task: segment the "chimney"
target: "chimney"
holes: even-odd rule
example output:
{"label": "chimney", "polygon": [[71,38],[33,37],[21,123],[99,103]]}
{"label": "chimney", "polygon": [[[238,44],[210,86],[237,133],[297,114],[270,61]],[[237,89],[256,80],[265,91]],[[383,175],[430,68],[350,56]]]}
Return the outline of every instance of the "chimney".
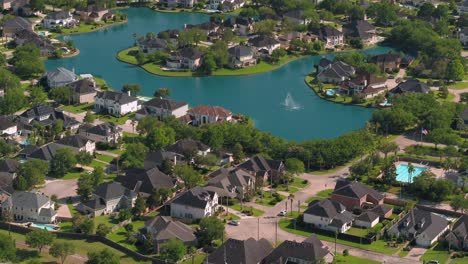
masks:
{"label": "chimney", "polygon": [[129,91],[131,90],[127,91],[128,96],[131,96],[131,91]]}

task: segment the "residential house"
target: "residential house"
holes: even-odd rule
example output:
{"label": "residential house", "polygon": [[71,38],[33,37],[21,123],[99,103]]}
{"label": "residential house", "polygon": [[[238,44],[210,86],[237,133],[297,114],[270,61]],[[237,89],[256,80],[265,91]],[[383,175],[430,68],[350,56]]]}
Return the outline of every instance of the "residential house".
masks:
{"label": "residential house", "polygon": [[150,37],[146,37],[138,40],[137,43],[140,52],[149,53],[153,53],[157,51],[165,51],[167,47],[168,43],[166,40],[160,38],[154,37]]}
{"label": "residential house", "polygon": [[366,20],[356,20],[358,21],[353,21],[347,24],[343,27],[343,31],[345,35],[346,38],[356,38],[361,39],[364,45],[370,45],[376,43],[378,39],[377,36],[376,28]]}
{"label": "residential house", "polygon": [[86,19],[91,18],[91,20],[96,21],[94,22],[101,21],[101,19],[103,19],[105,14],[109,13],[109,9],[105,7],[99,5],[93,4],[91,4],[85,7],[79,7],[75,9],[75,14],[79,15],[83,18]]}
{"label": "residential house", "polygon": [[171,152],[179,154],[185,156],[192,156],[192,157],[196,155],[205,156],[211,151],[210,147],[199,141],[191,139],[180,139],[175,143],[171,145],[165,147],[165,150]]}
{"label": "residential house", "polygon": [[57,214],[54,208],[54,202],[50,198],[43,194],[36,192],[17,191],[19,192],[15,192],[1,204],[2,212],[9,211],[13,217],[14,221],[23,222],[50,223],[54,223],[56,219]]}
{"label": "residential house", "polygon": [[78,134],[98,143],[105,143],[115,145],[118,141],[123,135],[122,128],[114,124],[108,123],[103,123],[96,125],[85,125],[80,128]]}
{"label": "residential house", "polygon": [[234,11],[235,10],[244,6],[245,2],[245,0],[209,0],[206,5],[206,9],[215,10],[220,10],[226,12]]}
{"label": "residential house", "polygon": [[273,160],[267,159],[261,156],[254,156],[248,160],[238,166],[238,168],[243,169],[251,173],[256,176],[257,181],[264,182],[269,179],[272,181],[276,181],[282,177],[285,171],[285,167],[283,162],[278,160]]}
{"label": "residential house", "polygon": [[17,136],[18,130],[17,123],[13,122],[11,117],[5,116],[0,116],[0,136],[3,137],[14,137],[16,134]]}
{"label": "residential house", "polygon": [[3,10],[7,10],[11,8],[11,5],[14,0],[4,0],[0,1],[0,6]]}
{"label": "residential house", "polygon": [[43,77],[47,80],[47,85],[51,88],[58,87],[62,87],[72,83],[78,80],[78,77],[74,72],[62,67],[59,67],[54,70],[46,72]]}
{"label": "residential house", "polygon": [[126,93],[121,92],[109,91],[103,91],[97,93],[95,97],[95,105],[94,107],[96,112],[101,112],[116,116],[123,116],[129,113],[138,111],[138,99]]}
{"label": "residential house", "polygon": [[235,17],[231,17],[227,19],[223,22],[224,29],[225,28],[230,28],[238,32],[241,36],[245,36],[254,30],[253,29],[254,22],[252,19],[246,18]]}
{"label": "residential house", "polygon": [[400,83],[393,89],[390,92],[393,94],[416,93],[429,93],[430,89],[428,85],[425,83],[415,79],[411,79]]}
{"label": "residential house", "polygon": [[375,213],[371,211],[365,211],[355,218],[354,225],[360,227],[369,229],[373,227],[379,223],[380,217]]}
{"label": "residential house", "polygon": [[57,27],[72,27],[75,23],[76,22],[70,12],[66,11],[59,11],[50,13],[43,19],[42,23],[44,27],[45,28],[49,29]]}
{"label": "residential house", "polygon": [[236,169],[230,170],[223,168],[221,168],[209,175],[212,177],[205,188],[211,190],[216,191],[220,197],[226,197],[243,199],[245,195],[251,193],[255,188],[255,176],[248,172],[242,169]]}
{"label": "residential house", "polygon": [[33,31],[33,23],[29,20],[25,18],[21,17],[15,17],[4,22],[3,25],[3,37],[11,38],[15,38],[14,37],[17,32],[23,31],[21,30]]}
{"label": "residential house", "polygon": [[325,48],[333,48],[337,46],[342,46],[344,43],[344,35],[342,32],[335,28],[331,26],[327,25],[321,27],[318,31],[317,35],[319,39],[325,43]]}
{"label": "residential house", "polygon": [[54,51],[58,49],[52,44],[51,40],[44,36],[39,35],[36,33],[32,31],[24,29],[19,31],[15,33],[14,38],[15,44],[19,46],[28,45],[32,45],[36,47],[40,50],[40,56],[45,57],[49,57],[53,56],[54,52]]}
{"label": "residential house", "polygon": [[380,205],[373,205],[371,206],[369,205],[370,208],[368,210],[378,215],[380,219],[378,220],[381,221],[384,219],[390,219],[393,213],[393,208],[382,204],[378,204]]}
{"label": "residential house", "polygon": [[218,194],[212,191],[206,190],[202,187],[197,186],[180,194],[173,199],[170,203],[171,210],[170,216],[177,218],[183,218],[191,220],[198,220],[203,218],[208,217],[214,214],[217,208],[218,204]]}
{"label": "residential house", "polygon": [[[26,152],[25,150],[20,151],[20,156],[21,156],[26,159],[37,159],[45,161],[49,163],[53,158],[58,150],[66,147],[67,146],[57,144],[53,142],[48,144],[47,144],[40,147],[35,147],[37,146],[26,148]],[[71,149],[74,154],[78,154],[78,152],[75,148],[71,148]]]}
{"label": "residential house", "polygon": [[238,45],[228,49],[229,57],[229,67],[234,68],[242,68],[252,66],[257,64],[257,60],[255,54],[255,50],[251,47],[239,45]]}
{"label": "residential house", "polygon": [[231,121],[232,117],[232,112],[229,111],[221,107],[217,106],[208,106],[202,105],[191,109],[187,111],[188,115],[192,118],[192,124],[196,126],[198,125],[209,124],[219,123],[227,121]]}
{"label": "residential house", "polygon": [[201,66],[201,63],[202,53],[196,49],[191,47],[185,47],[187,48],[183,48],[178,51],[171,54],[170,58],[166,60],[166,66],[171,69],[179,69],[177,70],[184,69],[195,70]]}
{"label": "residential house", "polygon": [[185,24],[184,29],[188,29],[197,28],[203,31],[207,36],[213,33],[218,33],[219,29],[220,29],[220,25],[217,23],[209,21],[196,25],[189,24]]}
{"label": "residential house", "polygon": [[340,87],[342,91],[349,95],[358,94],[362,95],[366,98],[371,98],[380,94],[385,93],[387,89],[386,82],[387,78],[377,76],[373,74],[366,74],[360,73],[355,77],[343,82]]}
{"label": "residential house", "polygon": [[312,224],[314,227],[335,232],[341,233],[345,233],[349,229],[350,229],[354,220],[354,216],[351,212],[347,211],[345,206],[339,202],[328,199],[322,200],[317,200],[310,203],[308,207],[304,212],[303,217],[305,223]]}
{"label": "residential house", "polygon": [[161,120],[171,115],[179,118],[187,114],[188,108],[188,104],[185,102],[178,102],[171,99],[163,98],[154,98],[142,104],[142,109],[136,113],[136,119],[141,119],[149,115],[157,118]]}
{"label": "residential house", "polygon": [[60,119],[62,122],[63,129],[73,131],[77,130],[80,124],[78,121],[64,114],[63,110],[53,108],[49,106],[43,105],[38,105],[23,112],[19,117],[18,129],[20,130],[20,135],[28,135],[34,132],[34,124],[37,123],[49,129]]}
{"label": "residential house", "polygon": [[256,49],[257,52],[268,55],[271,55],[273,51],[280,48],[280,42],[272,37],[262,35],[252,38],[248,39],[248,44]]}
{"label": "residential house", "polygon": [[118,176],[115,181],[119,182],[126,188],[144,197],[148,197],[152,194],[154,190],[162,188],[166,188],[171,189],[176,186],[176,180],[162,172],[156,167],[150,169],[134,168],[127,170],[125,176]]}
{"label": "residential house", "polygon": [[349,181],[341,179],[337,181],[334,191],[333,191],[330,199],[334,201],[338,202],[344,205],[347,209],[351,211],[357,208],[362,208],[363,205],[369,203],[376,205],[381,205],[384,201],[384,196],[377,191],[359,182],[355,181]]}
{"label": "residential house", "polygon": [[456,221],[451,230],[446,236],[445,239],[449,244],[449,248],[452,249],[452,248],[458,250],[468,250],[468,215],[464,214]]}
{"label": "residential house", "polygon": [[135,203],[137,197],[136,193],[124,187],[121,183],[115,182],[106,182],[96,187],[92,198],[88,201],[82,203],[76,208],[87,214],[90,214],[95,217],[106,214],[117,212],[122,209],[128,209],[133,207]]}
{"label": "residential house", "polygon": [[333,257],[328,249],[316,236],[317,235],[313,235],[302,242],[298,242],[294,241],[286,240],[277,247],[267,256],[259,263],[263,264],[273,264],[296,263],[306,264],[325,263],[332,263]]}
{"label": "residential house", "polygon": [[70,148],[75,149],[75,152],[86,152],[90,154],[94,153],[96,148],[95,146],[95,142],[83,136],[76,134],[77,135],[68,136],[61,139],[55,142],[55,144],[61,145]]}
{"label": "residential house", "polygon": [[435,243],[442,236],[449,230],[449,221],[445,218],[438,214],[417,208],[414,208],[397,223],[387,230],[387,234],[399,237],[401,236],[409,240],[415,239],[416,246],[429,247]]}
{"label": "residential house", "polygon": [[94,80],[90,79],[81,79],[66,85],[71,89],[72,93],[71,102],[75,104],[79,104],[92,103],[94,102],[94,99],[97,93],[96,88],[97,88],[95,83]]}
{"label": "residential house", "polygon": [[229,238],[220,246],[209,255],[206,258],[202,263],[211,264],[217,264],[221,263],[228,264],[257,264],[261,262],[268,254],[272,252],[273,248],[270,242],[263,238],[259,240],[252,238],[244,240],[240,240]]}
{"label": "residential house", "polygon": [[13,184],[13,183],[17,176],[17,172],[20,166],[20,164],[17,160],[9,159],[5,159],[0,161],[0,189],[10,192],[10,193],[14,191]]}
{"label": "residential house", "polygon": [[468,45],[468,27],[464,27],[459,33],[459,39],[463,46],[464,44],[464,46]]}
{"label": "residential house", "polygon": [[468,0],[463,0],[465,1],[460,2],[457,8],[457,9],[460,14],[463,13],[468,13]]}
{"label": "residential house", "polygon": [[197,2],[197,0],[160,0],[159,2],[163,5],[171,8],[180,7],[191,8],[195,6]]}
{"label": "residential house", "polygon": [[355,74],[355,68],[341,61],[338,61],[331,63],[326,66],[322,68],[319,63],[319,70],[323,69],[317,73],[317,80],[323,83],[330,83],[337,84],[349,79]]}
{"label": "residential house", "polygon": [[293,31],[279,36],[278,39],[280,43],[282,48],[289,49],[287,48],[292,49],[297,48],[293,46],[295,45],[291,45],[291,41],[294,40],[299,40],[306,43],[310,43],[312,42],[314,38],[311,34],[307,33],[307,34],[301,32],[295,31]]}
{"label": "residential house", "polygon": [[156,167],[161,168],[163,164],[166,160],[170,161],[174,166],[178,164],[185,163],[185,158],[183,155],[172,152],[166,151],[155,151],[157,152],[152,152],[148,153],[144,161],[144,168],[147,169],[155,168]]}
{"label": "residential house", "polygon": [[141,231],[141,237],[145,240],[149,238],[153,238],[153,243],[155,247],[155,253],[159,254],[162,245],[171,239],[175,239],[183,242],[186,247],[195,247],[197,244],[197,239],[195,235],[195,230],[189,226],[179,221],[175,220],[168,216],[157,216],[151,219],[150,219],[145,222],[145,227]]}
{"label": "residential house", "polygon": [[398,54],[396,54],[389,52],[389,53],[377,55],[372,57],[370,60],[370,62],[375,64],[380,68],[382,72],[392,72],[397,70],[400,68],[401,58]]}

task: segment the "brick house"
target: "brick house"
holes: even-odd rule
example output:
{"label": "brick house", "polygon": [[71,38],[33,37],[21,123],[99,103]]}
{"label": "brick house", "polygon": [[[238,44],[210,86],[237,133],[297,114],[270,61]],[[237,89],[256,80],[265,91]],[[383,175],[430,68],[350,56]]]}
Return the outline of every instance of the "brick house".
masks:
{"label": "brick house", "polygon": [[356,208],[360,208],[366,203],[370,203],[376,205],[382,205],[384,201],[384,196],[377,191],[363,184],[356,181],[338,180],[336,184],[335,188],[331,196],[331,200],[338,202],[344,205],[348,210],[352,210]]}

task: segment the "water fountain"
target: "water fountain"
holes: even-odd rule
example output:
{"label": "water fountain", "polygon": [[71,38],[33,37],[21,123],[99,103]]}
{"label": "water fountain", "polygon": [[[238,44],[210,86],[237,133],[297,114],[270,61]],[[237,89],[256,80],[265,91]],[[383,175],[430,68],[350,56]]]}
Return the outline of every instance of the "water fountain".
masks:
{"label": "water fountain", "polygon": [[289,92],[288,92],[286,97],[282,105],[286,107],[287,110],[298,110],[302,108],[302,105],[295,101]]}

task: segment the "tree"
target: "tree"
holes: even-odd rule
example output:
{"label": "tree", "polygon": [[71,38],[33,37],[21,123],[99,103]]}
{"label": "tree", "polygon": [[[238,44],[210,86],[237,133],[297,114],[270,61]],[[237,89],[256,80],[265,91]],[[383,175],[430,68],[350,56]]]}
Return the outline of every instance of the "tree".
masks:
{"label": "tree", "polygon": [[0,158],[10,157],[14,156],[17,151],[19,150],[18,147],[12,145],[8,143],[3,139],[0,139]]}
{"label": "tree", "polygon": [[2,52],[0,55],[0,67],[2,67],[6,66],[7,62],[6,57]]}
{"label": "tree", "polygon": [[216,64],[217,68],[221,68],[229,63],[229,56],[227,43],[223,41],[218,41],[211,45],[210,48],[209,48],[215,59]]}
{"label": "tree", "polygon": [[384,164],[382,168],[382,178],[386,184],[390,184],[394,182],[395,182],[397,176],[395,162],[392,160],[389,161],[385,159]]}
{"label": "tree", "polygon": [[103,223],[102,223],[97,226],[96,234],[100,236],[104,237],[111,232],[111,227]]}
{"label": "tree", "polygon": [[254,30],[257,34],[262,35],[270,36],[273,34],[276,24],[275,20],[267,19],[266,20],[262,20],[254,24]]}
{"label": "tree", "polygon": [[41,253],[43,248],[52,244],[55,238],[55,235],[46,230],[42,229],[38,229],[30,232],[26,234],[26,244],[30,246],[31,247],[39,249],[39,253]]}
{"label": "tree", "polygon": [[460,141],[460,137],[454,133],[451,129],[445,128],[437,128],[428,132],[430,133],[427,135],[427,139],[435,144],[435,149],[437,149],[438,144],[455,145]]}
{"label": "tree", "polygon": [[[7,91],[10,89],[17,89],[21,88],[21,85],[20,80],[17,76],[13,74],[5,68],[1,67],[0,70],[0,90],[4,90]],[[1,62],[1,58],[0,60]]]}
{"label": "tree", "polygon": [[96,187],[102,183],[104,179],[105,175],[104,170],[102,167],[96,166],[93,171],[91,175],[93,176],[93,186]]}
{"label": "tree", "polygon": [[136,62],[137,60],[138,65],[142,65],[146,63],[147,59],[147,57],[144,52],[138,52],[135,56]]}
{"label": "tree", "polygon": [[16,48],[13,54],[13,58],[12,58],[11,62],[14,66],[13,69],[15,74],[22,78],[31,78],[43,73],[45,70],[45,66],[43,60],[40,59],[40,50],[36,47],[32,45],[24,45]]}
{"label": "tree", "polygon": [[468,210],[468,199],[465,198],[464,195],[455,195],[450,202],[450,205],[456,212],[461,209],[462,210],[462,214],[467,208]]}
{"label": "tree", "polygon": [[119,264],[120,260],[118,256],[108,249],[105,249],[99,252],[92,252],[88,253],[88,259],[85,264]]}
{"label": "tree", "polygon": [[187,250],[184,244],[181,240],[173,238],[166,242],[161,246],[160,253],[162,259],[167,260],[168,260],[175,263],[176,262],[180,260],[186,255],[187,251]]}
{"label": "tree", "polygon": [[274,63],[278,63],[281,58],[287,55],[287,54],[286,50],[285,50],[281,48],[280,49],[276,49],[272,52],[271,57],[271,58]]}
{"label": "tree", "polygon": [[67,257],[75,253],[75,246],[72,244],[68,242],[55,242],[51,247],[49,250],[49,254],[53,256],[53,257],[60,258],[61,263],[64,264]]}
{"label": "tree", "polygon": [[287,158],[285,162],[285,166],[287,171],[295,175],[302,173],[305,171],[304,164],[302,161],[296,158]]}
{"label": "tree", "polygon": [[53,87],[49,92],[49,94],[50,98],[59,103],[66,104],[71,104],[72,92],[72,91],[70,88],[66,87]]}
{"label": "tree", "polygon": [[83,121],[86,123],[90,124],[94,123],[94,122],[96,118],[94,114],[93,115],[91,111],[87,111],[86,115],[85,116]]}
{"label": "tree", "polygon": [[35,107],[46,102],[48,98],[46,93],[44,92],[42,87],[38,86],[33,86],[30,91],[29,94],[29,99],[31,106]]}
{"label": "tree", "polygon": [[5,262],[14,262],[16,259],[16,248],[15,241],[10,237],[4,234],[0,234],[0,261]]}
{"label": "tree", "polygon": [[411,184],[412,180],[412,176],[415,171],[416,171],[414,165],[412,163],[408,163],[407,171],[408,173],[408,182],[410,182]]}
{"label": "tree", "polygon": [[196,233],[200,246],[210,245],[213,240],[218,240],[223,238],[225,230],[225,227],[222,221],[215,216],[211,216],[209,217],[204,218],[200,221],[200,225],[199,228]]}
{"label": "tree", "polygon": [[125,84],[122,89],[122,92],[126,92],[124,93],[131,92],[129,93],[133,96],[136,96],[139,91],[140,93],[141,89],[141,85],[137,84]]}
{"label": "tree", "polygon": [[182,179],[186,188],[186,189],[190,189],[196,186],[203,181],[203,176],[198,172],[194,170],[191,166],[185,165],[176,165],[174,169],[174,173]]}
{"label": "tree", "polygon": [[[2,97],[0,97],[0,114],[14,114],[15,112],[28,105],[28,101],[21,88],[10,88],[5,90],[5,95]],[[0,75],[0,82],[2,81]]]}
{"label": "tree", "polygon": [[95,224],[93,219],[85,219],[80,226],[80,229],[82,233],[87,234],[89,235],[94,234],[95,230]]}
{"label": "tree", "polygon": [[240,163],[245,157],[245,156],[242,145],[240,143],[236,143],[233,148],[233,156],[234,160],[236,163]]}
{"label": "tree", "polygon": [[77,163],[83,165],[90,165],[94,158],[93,155],[92,155],[86,151],[80,151],[76,156]]}
{"label": "tree", "polygon": [[173,191],[169,188],[161,187],[163,188],[158,188],[153,190],[151,194],[146,201],[147,206],[150,207],[156,207],[162,204],[171,196],[172,192]]}
{"label": "tree", "polygon": [[127,145],[125,152],[123,153],[121,157],[122,165],[124,168],[142,168],[144,164],[144,160],[148,151],[148,149],[144,144],[140,143],[132,143]]}
{"label": "tree", "polygon": [[45,177],[49,170],[49,166],[47,162],[37,159],[31,159],[20,165],[17,178],[16,178],[14,183],[15,189],[20,190],[31,190],[34,186],[43,184],[45,180]]}
{"label": "tree", "polygon": [[89,201],[90,198],[95,189],[94,182],[94,178],[92,174],[88,173],[85,173],[81,174],[78,180],[78,184],[77,193],[80,197],[81,201]]}
{"label": "tree", "polygon": [[154,128],[150,131],[149,132],[146,137],[146,145],[151,151],[155,151],[160,150],[164,147],[175,142],[175,133],[173,129],[169,127],[157,127],[159,128]]}
{"label": "tree", "polygon": [[132,209],[132,213],[135,215],[139,216],[145,212],[146,210],[146,201],[143,197],[139,196],[138,196],[135,202],[135,204],[133,208]]}
{"label": "tree", "polygon": [[67,148],[58,149],[51,161],[51,168],[50,173],[56,177],[62,177],[67,173],[73,168],[74,168],[77,162],[76,158],[71,149]]}
{"label": "tree", "polygon": [[396,143],[392,142],[382,142],[378,147],[377,149],[384,154],[385,159],[387,159],[388,153],[392,152],[396,152],[399,150],[399,146]]}
{"label": "tree", "polygon": [[380,25],[386,27],[394,24],[398,19],[398,18],[395,7],[391,4],[387,2],[380,2],[378,3],[372,3],[370,6],[367,10],[367,12],[370,16],[375,18],[377,26],[378,25]]}
{"label": "tree", "polygon": [[446,77],[447,80],[459,80],[463,79],[463,78],[465,71],[464,67],[460,60],[459,61],[458,59],[453,61],[448,65]]}
{"label": "tree", "polygon": [[205,54],[203,58],[202,63],[199,69],[202,72],[205,74],[210,75],[213,71],[217,69],[217,66],[216,61],[214,55],[210,52],[209,52]]}
{"label": "tree", "polygon": [[161,88],[157,89],[154,93],[154,96],[160,98],[166,98],[170,96],[171,94],[171,92],[169,88]]}
{"label": "tree", "polygon": [[30,3],[29,3],[32,9],[42,11],[45,9],[45,4],[44,0],[31,0]]}

